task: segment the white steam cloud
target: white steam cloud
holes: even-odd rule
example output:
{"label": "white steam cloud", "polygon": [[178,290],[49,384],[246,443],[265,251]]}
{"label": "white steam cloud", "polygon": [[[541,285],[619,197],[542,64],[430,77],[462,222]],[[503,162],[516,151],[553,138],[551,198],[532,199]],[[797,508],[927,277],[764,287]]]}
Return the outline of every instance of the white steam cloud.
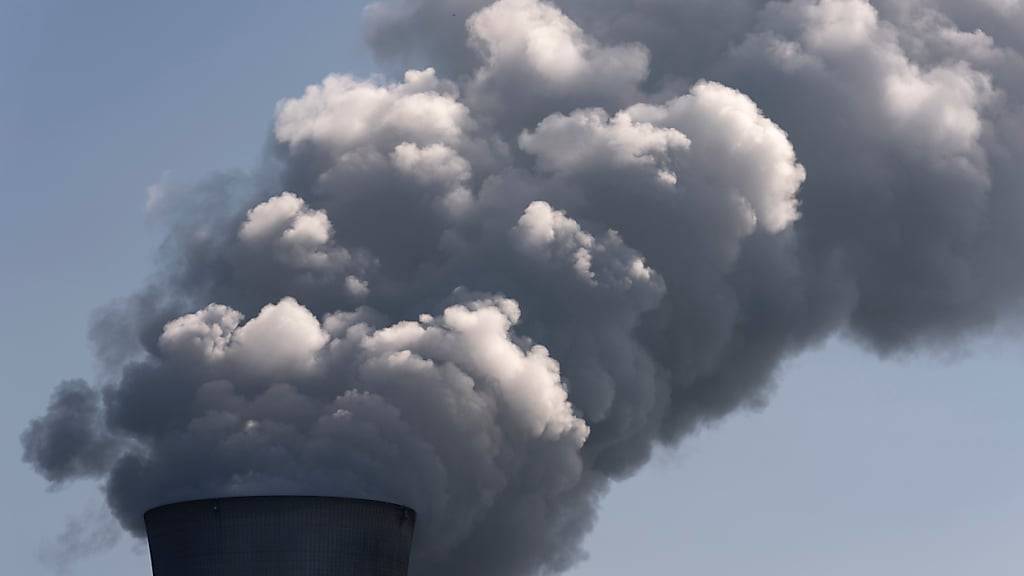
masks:
{"label": "white steam cloud", "polygon": [[960,338],[1022,308],[1024,266],[1012,247],[1024,244],[1024,28],[1020,2],[931,0],[723,0],[715,2],[668,0],[383,0],[366,8],[367,38],[383,63],[409,62],[421,67],[392,78],[333,75],[277,106],[265,180],[212,181],[187,194],[163,197],[153,210],[184,202],[167,243],[171,257],[154,282],[128,302],[106,309],[93,331],[104,368],[98,385],[67,381],[23,435],[26,460],[53,483],[86,477],[102,480],[110,508],[125,529],[140,535],[145,508],[179,499],[260,493],[345,495],[398,501],[418,509],[415,574],[515,576],[562,571],[576,561],[607,486],[644,466],[653,448],[744,406],[759,404],[781,359],[841,330],[883,353]]}

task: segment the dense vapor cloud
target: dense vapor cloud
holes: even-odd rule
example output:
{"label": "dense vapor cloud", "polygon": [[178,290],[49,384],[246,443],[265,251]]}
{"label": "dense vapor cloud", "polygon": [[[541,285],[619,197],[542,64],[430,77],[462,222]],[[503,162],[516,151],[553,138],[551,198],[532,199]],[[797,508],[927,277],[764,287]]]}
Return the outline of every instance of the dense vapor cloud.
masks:
{"label": "dense vapor cloud", "polygon": [[26,454],[40,473],[50,482],[59,483],[71,478],[105,474],[116,455],[112,439],[107,435],[100,418],[99,393],[83,380],[77,379],[63,382],[54,390],[45,416],[33,421],[23,433],[21,438]]}
{"label": "dense vapor cloud", "polygon": [[779,361],[835,332],[847,332],[881,352],[943,343],[992,325],[1022,307],[1024,270],[1015,248],[1024,244],[1024,34],[1021,3],[876,0],[641,0],[384,0],[366,8],[367,39],[385,65],[416,66],[393,77],[330,76],[277,106],[268,158],[259,178],[214,181],[196,189],[173,214],[161,275],[134,298],[101,311],[93,332],[103,369],[97,387],[75,380],[57,388],[49,410],[24,433],[25,458],[53,483],[87,476],[103,480],[109,506],[125,528],[139,535],[145,508],[177,499],[260,493],[311,493],[381,498],[411,505],[420,512],[414,563],[417,574],[520,575],[562,570],[576,561],[608,482],[629,476],[647,461],[652,449],[743,406],[762,404]]}
{"label": "dense vapor cloud", "polygon": [[[671,97],[678,86],[702,78],[722,83],[749,95],[788,134],[810,176],[800,192],[802,219],[795,227],[801,238],[801,268],[818,276],[819,289],[834,291],[831,305],[842,319],[852,313],[852,327],[871,345],[884,350],[956,336],[962,329],[988,325],[1020,300],[1022,269],[1007,262],[1006,247],[1020,245],[1021,126],[1024,106],[1024,5],[1010,1],[957,2],[950,0],[841,0],[642,2],[562,0],[557,5],[599,41],[616,44],[638,42],[648,47],[652,66],[645,85],[655,100]],[[480,60],[473,49],[465,47],[457,57],[429,43],[432,30],[392,37],[388,33],[435,11],[458,13],[487,6],[486,0],[435,2],[387,0],[368,8],[368,38],[382,59],[413,55],[448,62],[453,75],[465,74]],[[469,37],[459,23],[448,22],[447,35]]]}
{"label": "dense vapor cloud", "polygon": [[[1020,218],[1020,139],[1015,134],[1022,107],[1020,55],[1006,49],[1003,57],[988,61],[976,51],[984,33],[964,34],[926,5],[909,14],[918,24],[900,28],[864,2],[799,2],[769,5],[762,16],[762,28],[736,50],[729,73],[788,129],[812,176],[802,195],[805,218],[800,230],[817,261],[839,257],[846,261],[843,283],[857,289],[851,321],[854,328],[875,346],[888,349],[958,333],[963,328],[991,322],[1020,299],[1022,267],[1010,261],[1008,247],[1021,244]],[[791,87],[784,91],[760,78],[780,73]],[[832,150],[811,148],[817,142],[828,142]],[[935,53],[914,61],[912,52]],[[930,51],[927,43],[945,45]]]}

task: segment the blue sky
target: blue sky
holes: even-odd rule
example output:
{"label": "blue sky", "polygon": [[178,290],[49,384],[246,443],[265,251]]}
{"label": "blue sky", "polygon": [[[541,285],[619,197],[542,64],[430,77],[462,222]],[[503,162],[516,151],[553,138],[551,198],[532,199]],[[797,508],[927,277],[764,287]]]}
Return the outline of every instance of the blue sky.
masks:
{"label": "blue sky", "polygon": [[[360,2],[308,1],[297,7],[269,1],[153,3],[6,0],[0,6],[0,169],[4,183],[0,238],[6,329],[0,332],[0,380],[6,392],[0,420],[0,460],[6,485],[0,529],[9,573],[29,575],[54,572],[39,556],[68,520],[98,506],[96,487],[80,483],[53,492],[21,462],[18,435],[29,419],[41,412],[52,387],[62,379],[93,374],[86,327],[93,308],[133,291],[148,274],[161,230],[146,213],[146,188],[158,182],[186,185],[216,171],[247,169],[258,164],[276,100],[293,95],[330,72],[367,73],[375,69],[358,34]],[[1024,499],[1019,488],[1024,480],[1023,343],[1020,335],[992,334],[953,350],[880,360],[838,339],[789,362],[778,378],[778,389],[766,410],[735,415],[662,454],[640,475],[613,488],[589,545],[592,557],[571,574],[674,573],[711,574],[1019,574],[1024,572]],[[118,545],[67,569],[72,574],[147,574],[145,547],[124,537]]]}

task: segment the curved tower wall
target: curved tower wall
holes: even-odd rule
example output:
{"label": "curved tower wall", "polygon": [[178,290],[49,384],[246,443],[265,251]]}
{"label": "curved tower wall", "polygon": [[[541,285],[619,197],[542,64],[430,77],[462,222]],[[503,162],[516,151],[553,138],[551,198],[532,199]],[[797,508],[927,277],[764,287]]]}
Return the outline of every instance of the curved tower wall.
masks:
{"label": "curved tower wall", "polygon": [[415,511],[402,506],[382,502],[341,498],[276,496],[198,500],[165,505],[150,510],[144,515],[154,576],[406,576],[415,521]]}

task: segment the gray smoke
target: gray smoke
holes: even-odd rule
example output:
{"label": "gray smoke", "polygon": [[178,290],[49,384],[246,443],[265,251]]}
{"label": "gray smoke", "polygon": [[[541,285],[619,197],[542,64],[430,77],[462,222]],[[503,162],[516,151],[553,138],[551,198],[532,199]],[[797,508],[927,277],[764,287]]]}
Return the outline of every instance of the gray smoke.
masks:
{"label": "gray smoke", "polygon": [[839,331],[882,353],[939,345],[989,327],[1021,309],[1024,281],[1024,56],[1024,4],[1014,0],[795,0],[778,3],[748,0],[498,0],[388,0],[366,8],[367,38],[384,66],[414,69],[389,79],[332,75],[277,107],[266,165],[256,175],[216,178],[165,209],[173,223],[157,280],[134,298],[103,310],[93,331],[103,371],[96,388],[76,380],[58,388],[48,412],[24,434],[25,458],[53,483],[89,476],[102,480],[111,509],[126,529],[140,535],[143,509],[178,499],[259,493],[317,493],[389,499],[420,511],[414,564],[419,575],[520,575],[563,570],[577,560],[608,482],[634,474],[654,448],[741,407],[762,404],[779,361]]}

